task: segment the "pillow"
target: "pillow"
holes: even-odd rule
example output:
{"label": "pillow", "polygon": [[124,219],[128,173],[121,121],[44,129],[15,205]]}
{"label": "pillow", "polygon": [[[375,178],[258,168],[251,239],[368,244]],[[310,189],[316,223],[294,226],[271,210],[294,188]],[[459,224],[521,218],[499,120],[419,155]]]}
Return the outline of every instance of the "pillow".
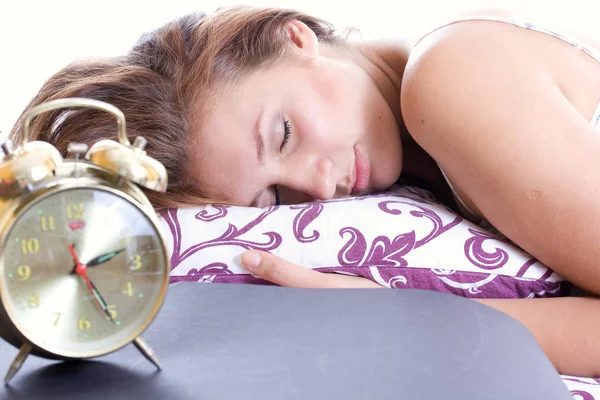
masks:
{"label": "pillow", "polygon": [[170,209],[160,214],[171,255],[171,282],[187,281],[231,283],[268,283],[251,275],[241,264],[240,257],[247,248],[268,251],[300,265],[320,271],[363,276],[387,287],[426,289],[479,298],[505,298],[548,297],[564,295],[568,289],[563,279],[536,259],[505,240],[464,219],[436,200],[429,192],[414,187],[396,186],[385,192],[365,196],[294,205],[254,208],[216,205],[193,208]]}

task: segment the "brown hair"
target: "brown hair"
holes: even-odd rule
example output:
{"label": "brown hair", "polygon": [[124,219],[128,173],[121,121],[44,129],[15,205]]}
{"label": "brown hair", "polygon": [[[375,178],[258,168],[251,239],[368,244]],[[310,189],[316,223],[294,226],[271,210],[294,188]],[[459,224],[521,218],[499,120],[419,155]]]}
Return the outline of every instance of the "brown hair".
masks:
{"label": "brown hair", "polygon": [[[156,209],[208,204],[217,200],[206,198],[201,183],[193,180],[188,168],[189,162],[190,126],[199,122],[192,121],[190,105],[207,104],[220,82],[231,82],[242,78],[245,74],[274,63],[285,56],[288,43],[285,27],[291,20],[299,20],[313,30],[320,41],[333,44],[343,42],[329,23],[294,10],[266,8],[233,7],[218,10],[211,14],[199,13],[188,14],[140,37],[128,54],[118,57],[80,60],[69,65],[51,77],[32,100],[15,125],[10,136],[17,146],[22,141],[20,137],[24,114],[33,107],[50,100],[69,97],[83,97],[105,101],[117,107],[125,114],[129,139],[142,135],[148,140],[147,153],[165,165],[169,175],[169,185],[166,193],[146,192]],[[45,113],[36,118],[30,126],[30,140],[41,140],[53,143],[66,158],[68,142],[92,144],[101,139],[116,139],[116,124],[109,114],[91,109],[72,109]]]}

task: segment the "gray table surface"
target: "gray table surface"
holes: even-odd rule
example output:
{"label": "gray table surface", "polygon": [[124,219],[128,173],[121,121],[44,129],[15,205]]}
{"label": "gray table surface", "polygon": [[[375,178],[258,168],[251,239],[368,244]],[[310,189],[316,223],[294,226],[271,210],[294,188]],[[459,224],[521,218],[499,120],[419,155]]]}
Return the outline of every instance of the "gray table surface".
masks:
{"label": "gray table surface", "polygon": [[[171,286],[165,303],[156,320],[143,336],[158,354],[165,369],[159,372],[131,346],[94,361],[65,363],[30,357],[9,386],[0,386],[0,399],[313,399],[424,399],[573,400],[560,377],[528,331],[514,320],[492,309],[462,298],[430,291],[361,289],[296,289],[250,285],[180,283]],[[3,341],[0,345],[0,373],[2,377],[18,351]]]}

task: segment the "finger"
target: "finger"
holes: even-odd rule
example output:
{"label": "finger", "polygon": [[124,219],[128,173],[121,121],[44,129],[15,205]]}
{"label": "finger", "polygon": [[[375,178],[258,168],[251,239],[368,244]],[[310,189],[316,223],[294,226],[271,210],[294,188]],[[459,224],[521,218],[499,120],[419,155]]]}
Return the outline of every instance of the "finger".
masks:
{"label": "finger", "polygon": [[247,251],[242,256],[242,262],[254,275],[281,286],[304,288],[329,287],[325,275],[313,270],[302,267],[269,253],[260,251]]}
{"label": "finger", "polygon": [[281,286],[304,288],[363,288],[367,287],[376,288],[380,288],[380,285],[367,279],[350,276],[334,274],[327,274],[305,268],[269,253],[260,251],[247,251],[242,256],[242,262],[254,275]]}

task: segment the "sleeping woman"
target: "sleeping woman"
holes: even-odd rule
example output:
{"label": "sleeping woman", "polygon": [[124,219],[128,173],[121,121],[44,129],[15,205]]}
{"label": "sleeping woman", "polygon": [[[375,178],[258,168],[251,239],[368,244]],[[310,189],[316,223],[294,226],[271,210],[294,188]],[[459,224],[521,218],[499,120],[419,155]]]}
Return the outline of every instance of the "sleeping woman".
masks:
{"label": "sleeping woman", "polygon": [[[404,40],[355,42],[344,39],[328,22],[293,10],[234,7],[210,13],[186,15],[142,36],[126,56],[77,61],[50,77],[28,107],[63,97],[86,97],[109,102],[124,111],[131,135],[143,134],[148,140],[148,153],[166,165],[170,180],[167,194],[148,193],[156,209],[219,203],[258,207],[362,195],[386,189],[397,181],[418,182],[467,219],[500,233],[576,285],[592,293],[600,294],[600,246],[596,235],[600,230],[600,55],[592,49],[600,44],[576,36],[568,39],[553,30],[498,13],[461,17],[425,35],[414,47]],[[516,318],[530,330],[561,374],[600,376],[600,301],[592,296],[545,299],[491,299],[477,300]],[[67,144],[72,141],[90,144],[105,138],[117,139],[111,117],[93,110],[47,113],[34,120],[30,129],[34,139],[51,142],[66,156]],[[283,286],[308,287],[379,287],[365,278],[315,272],[264,252],[248,251],[241,258],[251,273]],[[11,135],[16,144],[23,121],[21,116]]]}

